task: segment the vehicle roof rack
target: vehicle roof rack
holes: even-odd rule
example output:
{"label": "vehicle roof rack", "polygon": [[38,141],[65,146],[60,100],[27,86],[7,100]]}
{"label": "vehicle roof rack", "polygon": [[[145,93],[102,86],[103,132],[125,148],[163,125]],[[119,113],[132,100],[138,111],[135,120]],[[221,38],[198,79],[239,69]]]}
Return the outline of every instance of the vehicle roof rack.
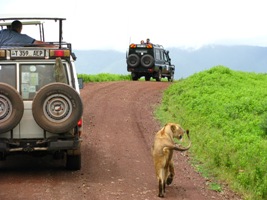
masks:
{"label": "vehicle roof rack", "polygon": [[[25,25],[36,25],[41,24],[44,22],[40,21],[23,21],[22,24]],[[0,26],[7,26],[11,25],[12,21],[8,22],[0,22]]]}
{"label": "vehicle roof rack", "polygon": [[[66,20],[66,18],[49,17],[1,17],[0,20],[0,24],[2,20],[3,22],[11,20],[13,21],[15,20],[19,20],[23,23],[27,23],[26,22],[22,20],[50,20],[59,21],[59,48],[61,48],[63,35],[62,22],[64,20]],[[40,27],[40,34],[42,37],[43,40],[44,38],[44,32],[43,25],[41,29]],[[30,25],[33,21],[32,22],[28,22],[29,24],[27,25]],[[10,22],[5,22],[8,23]]]}
{"label": "vehicle roof rack", "polygon": [[152,45],[155,47],[163,48],[163,45],[155,44]]}
{"label": "vehicle roof rack", "polygon": [[[24,25],[22,26],[27,25],[35,25],[39,26],[39,30],[40,38],[43,42],[45,40],[44,35],[44,27],[43,25],[44,21],[22,21],[20,22]],[[8,27],[6,28],[10,27],[13,21],[8,21],[10,22],[0,22],[0,25],[1,29],[4,29],[4,26]]]}
{"label": "vehicle roof rack", "polygon": [[55,21],[60,20],[66,20],[66,18],[49,17],[2,17],[1,16],[0,21],[13,20],[57,20]]}

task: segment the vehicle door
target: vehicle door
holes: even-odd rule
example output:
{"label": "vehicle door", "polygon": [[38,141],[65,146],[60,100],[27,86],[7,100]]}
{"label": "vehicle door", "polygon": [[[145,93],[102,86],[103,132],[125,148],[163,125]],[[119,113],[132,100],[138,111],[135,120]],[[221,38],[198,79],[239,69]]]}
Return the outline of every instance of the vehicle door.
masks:
{"label": "vehicle door", "polygon": [[154,55],[155,61],[155,67],[158,71],[158,69],[162,69],[163,71],[164,66],[163,53],[161,49],[156,49],[155,47],[155,57]]}

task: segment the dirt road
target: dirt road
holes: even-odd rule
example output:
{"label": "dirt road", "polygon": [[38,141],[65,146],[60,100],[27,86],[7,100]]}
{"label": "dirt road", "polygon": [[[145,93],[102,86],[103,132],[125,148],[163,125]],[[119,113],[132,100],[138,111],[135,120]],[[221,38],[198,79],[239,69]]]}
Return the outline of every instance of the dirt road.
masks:
{"label": "dirt road", "polygon": [[[170,83],[164,82],[127,82],[116,82],[94,83],[85,84],[84,88],[81,92],[84,104],[84,125],[82,153],[82,170],[73,172],[64,170],[63,161],[52,162],[52,158],[48,157],[36,158],[25,156],[16,156],[8,157],[6,162],[0,162],[0,200],[83,200],[87,199],[94,200],[150,200],[157,199],[158,188],[151,156],[150,149],[155,133],[160,129],[160,125],[153,117],[153,108],[160,102],[163,90],[167,88]],[[175,163],[176,176],[171,186],[167,186],[165,199],[170,199],[181,200],[238,199],[229,191],[221,194],[207,189],[206,180],[193,170],[188,163],[188,155],[177,152],[174,157]]]}

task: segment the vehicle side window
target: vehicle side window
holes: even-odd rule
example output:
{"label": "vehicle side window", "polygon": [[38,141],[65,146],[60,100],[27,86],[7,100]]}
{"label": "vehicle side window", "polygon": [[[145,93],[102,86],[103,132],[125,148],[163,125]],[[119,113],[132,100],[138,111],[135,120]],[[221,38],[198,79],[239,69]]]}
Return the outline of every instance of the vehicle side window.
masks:
{"label": "vehicle side window", "polygon": [[160,54],[160,60],[163,60],[164,58],[163,51],[161,49]]}
{"label": "vehicle side window", "polygon": [[16,65],[14,64],[3,64],[5,65],[0,65],[0,81],[8,84],[14,87],[15,89],[16,87]]}
{"label": "vehicle side window", "polygon": [[37,91],[47,84],[55,82],[59,82],[68,83],[68,80],[66,75],[66,71],[64,67],[64,65],[59,70],[56,65],[52,64],[44,64],[46,65],[38,64],[22,64],[21,67],[20,82],[21,80],[21,94],[24,100],[25,99],[33,99],[33,98]]}
{"label": "vehicle side window", "polygon": [[157,60],[161,60],[161,53],[159,49],[156,49],[155,52],[155,59]]}

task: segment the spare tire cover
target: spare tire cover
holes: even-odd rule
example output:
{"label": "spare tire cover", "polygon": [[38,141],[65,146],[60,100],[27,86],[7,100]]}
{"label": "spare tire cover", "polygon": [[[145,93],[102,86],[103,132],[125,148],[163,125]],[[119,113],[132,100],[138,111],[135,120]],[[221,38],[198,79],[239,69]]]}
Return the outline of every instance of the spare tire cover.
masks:
{"label": "spare tire cover", "polygon": [[23,115],[24,111],[24,106],[22,98],[18,92],[17,93],[16,89],[8,84],[0,82],[0,134],[3,133],[7,132],[15,128],[20,121]]}
{"label": "spare tire cover", "polygon": [[139,65],[140,61],[139,56],[135,54],[132,54],[128,56],[127,60],[127,64],[131,67],[137,67]]}
{"label": "spare tire cover", "polygon": [[35,120],[38,125],[45,130],[51,133],[63,133],[69,131],[76,126],[82,115],[83,110],[83,106],[81,98],[77,91],[68,85],[63,83],[52,83],[43,87],[38,91],[33,100],[32,109],[32,113]]}
{"label": "spare tire cover", "polygon": [[153,64],[154,59],[151,55],[147,54],[145,55],[141,58],[141,62],[142,66],[147,67],[151,67]]}

